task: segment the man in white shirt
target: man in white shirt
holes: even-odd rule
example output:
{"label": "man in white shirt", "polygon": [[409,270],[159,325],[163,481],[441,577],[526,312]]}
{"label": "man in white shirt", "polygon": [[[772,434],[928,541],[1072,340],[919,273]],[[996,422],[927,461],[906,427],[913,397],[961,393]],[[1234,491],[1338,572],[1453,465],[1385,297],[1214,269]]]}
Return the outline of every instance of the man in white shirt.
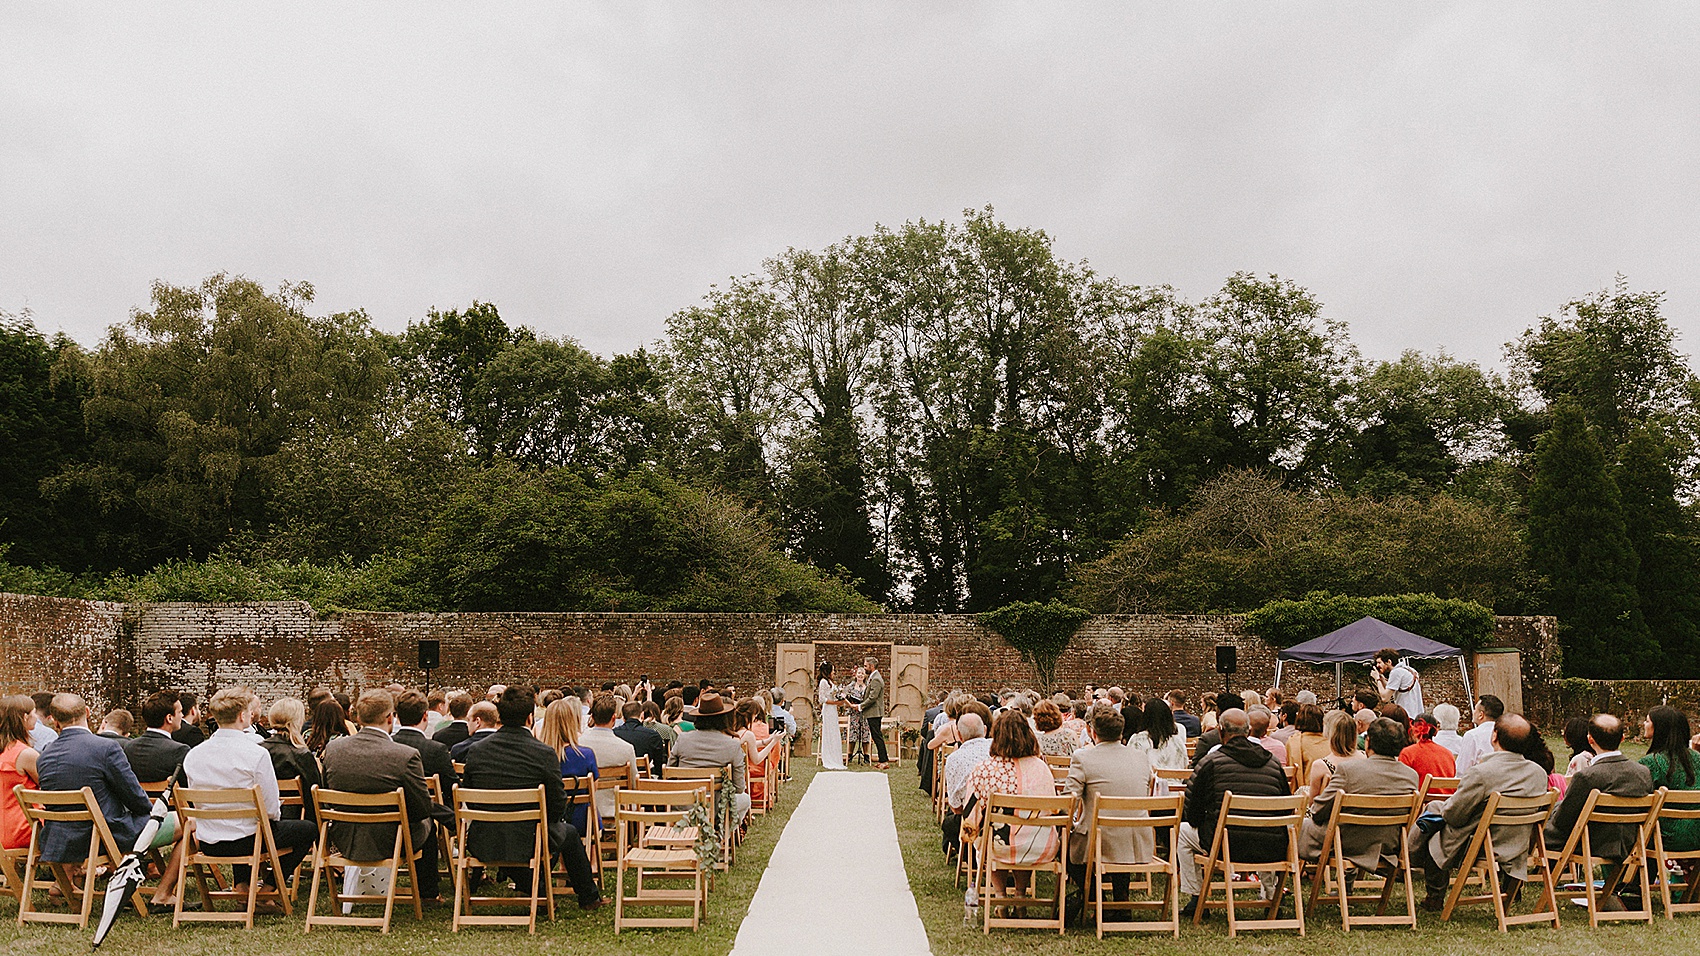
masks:
{"label": "man in white shirt", "polygon": [[1396,648],[1384,648],[1375,654],[1371,675],[1383,699],[1402,707],[1408,714],[1413,715],[1425,712],[1420,680],[1414,668],[1402,661],[1400,653]]}
{"label": "man in white shirt", "polygon": [[1504,706],[1501,700],[1493,695],[1480,695],[1473,713],[1473,727],[1462,735],[1456,761],[1456,775],[1461,776],[1493,750],[1493,736],[1495,724],[1504,714]]}
{"label": "man in white shirt", "polygon": [[[580,746],[589,748],[595,753],[598,769],[627,765],[630,779],[637,779],[636,751],[632,744],[622,739],[612,731],[618,708],[616,698],[610,694],[601,694],[594,699],[590,708],[591,727],[580,736]],[[616,794],[613,788],[605,790],[599,787],[597,795],[598,812],[605,819],[614,817]]]}
{"label": "man in white shirt", "polygon": [[[196,789],[258,789],[284,872],[273,876],[281,885],[300,864],[316,843],[316,828],[310,821],[282,819],[278,785],[270,755],[256,736],[249,733],[254,696],[243,687],[220,689],[205,707],[218,726],[211,737],[184,756],[183,771],[189,787]],[[201,852],[217,856],[245,856],[251,853],[257,832],[254,820],[207,820],[196,821],[194,835]],[[252,875],[246,865],[234,865],[233,876],[239,892],[245,892]]]}
{"label": "man in white shirt", "polygon": [[773,704],[770,713],[770,718],[775,723],[770,723],[770,728],[777,724],[783,724],[785,732],[793,738],[797,736],[797,723],[790,711],[783,706],[785,702],[785,696],[781,688],[770,688],[770,694]]}
{"label": "man in white shirt", "polygon": [[1461,715],[1458,708],[1448,703],[1443,703],[1435,706],[1433,712],[1439,724],[1439,729],[1432,741],[1452,752],[1455,758],[1459,755],[1463,745],[1463,738],[1457,731]]}

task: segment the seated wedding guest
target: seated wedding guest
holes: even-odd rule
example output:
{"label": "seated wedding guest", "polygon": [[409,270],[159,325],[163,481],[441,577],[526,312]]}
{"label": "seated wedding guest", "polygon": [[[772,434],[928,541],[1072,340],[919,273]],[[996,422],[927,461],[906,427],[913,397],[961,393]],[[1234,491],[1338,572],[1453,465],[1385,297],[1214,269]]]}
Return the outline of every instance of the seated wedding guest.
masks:
{"label": "seated wedding guest", "polygon": [[[1418,773],[1400,759],[1405,739],[1404,730],[1394,721],[1382,717],[1368,729],[1366,758],[1341,761],[1325,785],[1318,791],[1300,831],[1298,851],[1302,859],[1313,863],[1319,859],[1325,834],[1333,811],[1335,798],[1340,794],[1399,796],[1416,793],[1421,782]],[[1342,828],[1338,838],[1348,862],[1372,872],[1398,857],[1401,831],[1406,818],[1401,817],[1386,827],[1355,826]],[[1339,720],[1334,727],[1351,726],[1349,721]]]}
{"label": "seated wedding guest", "polygon": [[1186,769],[1190,764],[1186,749],[1186,730],[1173,715],[1165,698],[1153,697],[1144,704],[1141,722],[1144,728],[1129,739],[1129,748],[1143,755],[1153,769],[1175,770]]}
{"label": "seated wedding guest", "polygon": [[261,742],[271,759],[276,780],[298,779],[303,803],[301,807],[289,806],[283,808],[284,819],[314,820],[311,796],[312,787],[320,785],[321,779],[317,760],[307,748],[302,733],[305,717],[304,702],[294,698],[282,698],[272,704],[268,714],[268,720],[274,730],[273,734]]}
{"label": "seated wedding guest", "polygon": [[173,732],[173,738],[191,747],[195,747],[205,740],[206,736],[200,726],[203,716],[198,697],[192,693],[181,693],[180,698],[182,705],[182,717],[178,729]]}
{"label": "seated wedding guest", "polygon": [[[1138,694],[1130,692],[1122,707],[1116,710],[1124,720],[1123,739],[1124,744],[1130,744],[1132,737],[1144,730],[1144,703]],[[1086,724],[1081,721],[1077,738],[1084,743],[1087,739]],[[1083,718],[1089,717],[1091,707],[1083,702],[1078,705]]]}
{"label": "seated wedding guest", "polygon": [[348,735],[345,709],[333,696],[323,700],[314,707],[311,717],[311,725],[306,742],[309,750],[315,754],[322,756],[331,741]]}
{"label": "seated wedding guest", "polygon": [[963,711],[955,722],[955,732],[961,741],[955,750],[946,757],[942,770],[943,783],[945,790],[946,813],[943,825],[943,849],[948,853],[958,844],[963,815],[971,808],[972,794],[969,785],[973,769],[989,756],[990,740],[986,735],[988,709],[978,701],[972,701],[973,709]]}
{"label": "seated wedding guest", "polygon": [[[1451,752],[1434,741],[1433,737],[1438,728],[1438,721],[1435,715],[1423,712],[1410,722],[1412,742],[1399,753],[1399,761],[1412,769],[1420,779],[1427,777],[1455,777],[1455,757]],[[1450,796],[1451,789],[1442,788],[1431,790],[1431,796]]]}
{"label": "seated wedding guest", "polygon": [[794,739],[797,734],[797,724],[794,716],[785,706],[786,699],[782,689],[776,687],[770,689],[768,693],[770,704],[770,726],[778,727],[782,725],[786,734]]}
{"label": "seated wedding guest", "polygon": [[674,737],[669,742],[669,752],[676,743],[679,735],[695,728],[685,718],[684,713],[686,704],[682,690],[665,698],[662,710],[662,721],[672,727],[674,731]]}
{"label": "seated wedding guest", "polygon": [[772,753],[784,740],[783,735],[760,736],[756,731],[766,727],[759,721],[765,710],[758,699],[750,698],[739,702],[734,708],[732,719],[732,731],[737,737],[746,754],[749,794],[752,802],[765,799],[767,780],[767,762]]}
{"label": "seated wedding guest", "polygon": [[[1541,796],[1548,790],[1547,770],[1525,755],[1538,739],[1530,722],[1517,715],[1504,715],[1491,726],[1490,751],[1460,775],[1460,787],[1449,799],[1429,803],[1429,810],[1441,815],[1443,826],[1426,839],[1420,828],[1411,831],[1413,866],[1425,870],[1426,894],[1421,906],[1432,913],[1443,909],[1451,871],[1459,865],[1490,798],[1494,793],[1520,798]],[[1491,833],[1497,859],[1509,880],[1526,880],[1532,828],[1527,826],[1495,826]]]}
{"label": "seated wedding guest", "polygon": [[[194,747],[184,759],[183,773],[189,787],[199,789],[258,789],[283,872],[272,876],[281,887],[310,852],[316,841],[316,828],[310,821],[283,819],[272,757],[249,732],[254,695],[243,687],[218,690],[206,705],[217,730],[199,746]],[[216,856],[245,856],[253,852],[257,832],[254,820],[202,819],[195,823],[194,836],[200,852]],[[243,863],[233,865],[234,890],[245,893],[250,880],[259,878]],[[262,904],[262,912],[282,912],[276,904]]]}
{"label": "seated wedding guest", "polygon": [[1434,737],[1434,742],[1444,747],[1456,757],[1462,746],[1462,738],[1458,731],[1461,714],[1457,707],[1448,703],[1440,703],[1434,708],[1433,713],[1438,723],[1438,729]]}
{"label": "seated wedding guest", "polygon": [[727,767],[731,769],[734,819],[739,825],[747,817],[751,804],[748,781],[746,750],[731,728],[732,707],[718,694],[711,691],[699,694],[697,706],[686,711],[695,728],[682,734],[668,756],[668,765],[689,768]]}
{"label": "seated wedding guest", "polygon": [[[1649,770],[1653,787],[1677,791],[1700,790],[1700,758],[1690,750],[1691,726],[1688,716],[1674,707],[1660,706],[1652,709],[1643,723],[1643,735],[1649,739],[1648,752],[1639,762]],[[1667,819],[1659,823],[1666,851],[1685,851],[1700,850],[1700,821]]]}
{"label": "seated wedding guest", "polygon": [[1246,708],[1250,725],[1250,739],[1267,750],[1279,761],[1286,762],[1286,748],[1283,743],[1274,739],[1268,734],[1273,718],[1273,713],[1259,702]]}
{"label": "seated wedding guest", "polygon": [[[612,767],[626,766],[631,779],[637,779],[636,750],[632,744],[615,734],[613,728],[619,705],[611,693],[601,693],[590,704],[589,711],[590,725],[580,737],[580,744],[596,753],[599,768],[605,770]],[[605,821],[615,815],[615,792],[611,789],[605,791],[599,790],[597,797],[598,812]]]}
{"label": "seated wedding guest", "polygon": [[661,705],[652,700],[644,704],[643,725],[660,735],[665,745],[670,748],[677,738],[679,732],[675,726],[664,719],[664,712]]}
{"label": "seated wedding guest", "polygon": [[14,789],[20,786],[30,789],[37,789],[36,764],[39,754],[30,744],[30,734],[35,722],[34,702],[28,696],[10,695],[0,699],[0,849],[27,849],[30,839],[30,824],[23,814]]}
{"label": "seated wedding guest", "polygon": [[1320,794],[1343,763],[1359,758],[1358,739],[1355,721],[1343,711],[1331,710],[1324,718],[1324,736],[1328,743],[1329,753],[1312,761],[1309,774],[1301,788],[1308,795]]}
{"label": "seated wedding guest", "polygon": [[[524,687],[506,687],[495,705],[500,729],[467,752],[462,784],[472,789],[535,789],[542,784],[549,823],[549,853],[566,861],[566,873],[582,911],[602,907],[602,890],[590,868],[590,857],[586,856],[582,830],[568,820],[566,791],[561,780],[561,760],[548,745],[532,735],[532,714],[536,713],[536,698]],[[517,861],[530,858],[537,829],[529,823],[473,823],[466,834],[467,847],[473,856],[490,861]],[[530,890],[530,871],[511,873],[516,883]]]}
{"label": "seated wedding guest", "polygon": [[426,699],[418,690],[404,690],[395,700],[395,720],[397,728],[392,735],[392,740],[417,750],[421,757],[423,770],[426,776],[437,778],[443,801],[452,801],[453,786],[458,782],[449,748],[426,735],[427,718]]}
{"label": "seated wedding guest", "polygon": [[[1086,902],[1087,862],[1091,840],[1091,824],[1099,796],[1142,797],[1152,795],[1153,771],[1144,754],[1122,744],[1123,718],[1110,707],[1095,710],[1087,730],[1091,744],[1073,753],[1064,791],[1080,801],[1068,842],[1068,882],[1080,889],[1071,908],[1077,919]],[[1103,861],[1114,863],[1145,863],[1153,858],[1153,838],[1151,830],[1106,829]],[[1128,874],[1111,874],[1113,899],[1120,901],[1128,899]]]}
{"label": "seated wedding guest", "polygon": [[645,704],[630,701],[622,707],[623,723],[613,729],[615,735],[632,746],[636,755],[648,757],[648,765],[654,775],[659,776],[659,768],[666,764],[667,745],[665,739],[655,730],[645,725],[643,718]]}
{"label": "seated wedding guest", "polygon": [[[964,818],[961,831],[967,838],[976,839],[992,794],[1006,794],[1028,796],[1056,796],[1056,786],[1049,766],[1040,756],[1038,741],[1024,715],[1018,710],[1007,710],[994,720],[988,758],[974,767],[969,784],[976,803]],[[1059,851],[1055,830],[1048,827],[998,827],[991,832],[990,857],[997,862],[1030,864],[1050,861]],[[1021,895],[1031,883],[1031,872],[1015,871],[1012,882],[1010,871],[993,869],[989,873],[994,895]]]}
{"label": "seated wedding guest", "polygon": [[[1589,723],[1588,738],[1595,759],[1574,774],[1560,802],[1554,809],[1542,834],[1548,850],[1561,851],[1574,829],[1583,807],[1594,792],[1617,797],[1635,798],[1647,796],[1654,789],[1649,768],[1626,757],[1620,750],[1624,734],[1623,724],[1615,715],[1595,714]],[[1636,825],[1595,823],[1588,825],[1593,854],[1611,859],[1622,860],[1632,852],[1640,830]]]}
{"label": "seated wedding guest", "polygon": [[1270,732],[1269,736],[1285,746],[1287,742],[1297,730],[1294,724],[1300,705],[1297,700],[1283,702],[1276,711],[1277,725],[1275,729]]}
{"label": "seated wedding guest", "polygon": [[[1296,732],[1288,738],[1286,764],[1298,768],[1298,780],[1308,780],[1312,762],[1330,754],[1327,738],[1322,734],[1324,714],[1319,705],[1301,705],[1295,723]],[[1362,732],[1359,726],[1354,733]]]}
{"label": "seated wedding guest", "polygon": [[935,728],[934,733],[927,746],[934,751],[948,745],[953,746],[960,743],[959,729],[956,724],[963,712],[963,706],[973,699],[961,694],[946,699],[942,712],[946,722]]}
{"label": "seated wedding guest", "polygon": [[[387,730],[394,715],[394,699],[386,690],[372,690],[362,693],[353,708],[359,732],[330,740],[323,757],[325,788],[363,794],[384,794],[402,790],[413,848],[420,856],[416,864],[419,894],[424,901],[441,898],[435,837],[437,820],[448,815],[433,804],[426,785],[420,751],[391,739]],[[395,824],[362,824],[332,823],[328,834],[338,851],[355,860],[387,859],[397,838]]]}
{"label": "seated wedding guest", "polygon": [[1174,690],[1165,695],[1166,701],[1172,712],[1174,720],[1184,728],[1186,737],[1198,737],[1203,733],[1200,718],[1186,712],[1185,708],[1186,696],[1180,691]]}
{"label": "seated wedding guest", "polygon": [[1049,700],[1042,700],[1034,708],[1033,719],[1041,754],[1049,756],[1071,756],[1079,744],[1079,739],[1063,727],[1063,714],[1056,704]]}
{"label": "seated wedding guest", "polygon": [[446,704],[448,718],[432,735],[433,739],[451,748],[470,737],[471,731],[468,722],[468,713],[474,702],[472,697],[464,691],[457,690],[447,695]]}
{"label": "seated wedding guest", "polygon": [[1314,705],[1319,703],[1316,695],[1313,691],[1307,690],[1300,690],[1294,697],[1293,702],[1301,706],[1308,704]]}
{"label": "seated wedding guest", "polygon": [[121,741],[130,739],[134,717],[127,709],[117,708],[108,712],[103,718],[101,728],[97,735],[111,739]]}
{"label": "seated wedding guest", "polygon": [[[559,764],[560,775],[564,778],[599,777],[595,752],[579,744],[583,723],[579,702],[576,697],[564,697],[553,702],[546,708],[543,722],[538,731],[537,738],[556,753]],[[574,808],[568,820],[581,836],[588,824],[587,807],[581,805]]]}
{"label": "seated wedding guest", "polygon": [[1355,703],[1353,708],[1354,714],[1366,710],[1374,711],[1382,705],[1383,701],[1377,691],[1368,689],[1360,689],[1353,694]]}
{"label": "seated wedding guest", "polygon": [[171,735],[180,725],[182,705],[178,694],[168,691],[159,691],[143,700],[141,715],[146,729],[140,736],[121,742],[121,746],[134,774],[140,782],[155,783],[169,779],[178,771],[190,749],[188,745],[179,742]]}
{"label": "seated wedding guest", "polygon": [[1368,726],[1378,718],[1378,714],[1374,709],[1364,708],[1356,711],[1354,718],[1357,727],[1359,748],[1363,748]]}
{"label": "seated wedding guest", "polygon": [[435,733],[443,727],[450,719],[447,703],[447,694],[441,690],[434,690],[427,694],[427,718],[426,735],[434,738]]}
{"label": "seated wedding guest", "polygon": [[1590,744],[1589,736],[1590,720],[1585,717],[1574,717],[1565,723],[1563,737],[1566,745],[1571,752],[1565,771],[1566,775],[1572,775],[1593,761],[1594,751]]}
{"label": "seated wedding guest", "polygon": [[[1052,698],[1064,717],[1063,727],[1078,741],[1087,740],[1088,728],[1087,718],[1090,708],[1090,700],[1070,701],[1063,695],[1059,694]],[[1124,734],[1131,733],[1126,730],[1127,724],[1124,718]],[[1063,701],[1058,701],[1056,697],[1063,697]]]}
{"label": "seated wedding guest", "polygon": [[[1249,740],[1250,722],[1243,710],[1232,708],[1219,715],[1221,745],[1198,764],[1187,784],[1180,833],[1179,892],[1192,898],[1182,915],[1192,919],[1202,892],[1203,867],[1194,854],[1208,853],[1214,838],[1224,794],[1229,791],[1246,796],[1286,796],[1289,792],[1285,767],[1271,753]],[[1289,850],[1284,832],[1257,829],[1243,829],[1230,831],[1235,861],[1270,862],[1284,858]]]}
{"label": "seated wedding guest", "polygon": [[1480,759],[1492,751],[1492,737],[1495,732],[1497,721],[1506,713],[1502,701],[1495,695],[1485,694],[1478,697],[1473,710],[1473,726],[1462,735],[1456,762],[1456,768],[1460,777]]}
{"label": "seated wedding guest", "polygon": [[[1400,724],[1406,733],[1407,740],[1411,740],[1411,730],[1412,716],[1401,705],[1389,703],[1381,705],[1375,712],[1377,717],[1391,719]],[[1367,726],[1363,729],[1367,731]]]}
{"label": "seated wedding guest", "polygon": [[471,732],[469,736],[450,747],[451,761],[464,763],[470,749],[493,735],[500,726],[499,713],[496,705],[486,701],[477,701],[468,709],[467,724]]}
{"label": "seated wedding guest", "polygon": [[1203,710],[1199,718],[1201,731],[1199,736],[1217,730],[1219,723],[1219,714],[1222,709],[1232,709],[1237,705],[1237,701],[1231,704],[1225,704],[1218,700],[1226,700],[1232,696],[1225,692],[1221,695],[1205,694],[1201,699]]}
{"label": "seated wedding guest", "polygon": [[31,747],[39,752],[56,738],[57,733],[54,729],[50,713],[51,702],[55,694],[45,692],[32,694],[32,702],[35,715],[35,727],[31,736]]}

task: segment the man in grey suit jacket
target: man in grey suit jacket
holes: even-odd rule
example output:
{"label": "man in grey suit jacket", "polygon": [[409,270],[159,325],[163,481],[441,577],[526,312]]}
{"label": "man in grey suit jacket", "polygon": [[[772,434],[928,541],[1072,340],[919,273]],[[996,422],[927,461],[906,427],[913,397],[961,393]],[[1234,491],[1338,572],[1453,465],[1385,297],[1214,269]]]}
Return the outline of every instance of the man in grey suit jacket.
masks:
{"label": "man in grey suit jacket", "polygon": [[881,722],[886,712],[884,703],[885,683],[877,667],[877,659],[871,656],[865,659],[864,663],[869,675],[865,695],[859,710],[862,717],[866,720],[878,754],[876,768],[882,770],[889,768],[888,754],[881,727]]}
{"label": "man in grey suit jacket", "polygon": [[[1438,911],[1443,908],[1450,870],[1458,866],[1493,793],[1520,798],[1542,796],[1548,789],[1547,771],[1527,757],[1533,741],[1533,729],[1525,718],[1508,713],[1496,720],[1491,740],[1492,750],[1461,776],[1459,789],[1447,800],[1431,802],[1429,810],[1439,812],[1445,825],[1426,841],[1420,832],[1412,832],[1413,864],[1424,868],[1428,892],[1422,904],[1425,910]],[[1530,826],[1499,827],[1492,828],[1494,850],[1503,871],[1513,880],[1525,880],[1532,833]]]}
{"label": "man in grey suit jacket", "polygon": [[[1342,760],[1328,783],[1312,802],[1312,810],[1301,828],[1298,852],[1303,860],[1315,862],[1320,858],[1324,837],[1334,810],[1334,801],[1339,794],[1408,795],[1418,792],[1419,781],[1414,770],[1397,759],[1405,742],[1404,728],[1389,718],[1379,718],[1367,730],[1368,755],[1364,758]],[[1383,862],[1397,856],[1400,831],[1409,818],[1405,817],[1388,826],[1344,826],[1336,836],[1346,857],[1353,865],[1373,871],[1379,869]]]}
{"label": "man in grey suit jacket", "polygon": [[[419,893],[426,900],[440,896],[432,803],[425,780],[421,754],[417,749],[392,741],[387,729],[394,712],[394,699],[385,689],[363,692],[355,704],[353,716],[360,727],[359,733],[334,739],[327,745],[323,757],[325,788],[373,795],[403,789],[413,845],[422,857],[416,864]],[[392,824],[332,824],[329,835],[338,850],[356,861],[388,858],[393,848],[396,833]]]}
{"label": "man in grey suit jacket", "polygon": [[[1620,750],[1624,731],[1621,721],[1612,714],[1595,714],[1590,723],[1588,743],[1595,754],[1593,762],[1575,773],[1563,798],[1555,808],[1544,829],[1543,838],[1548,850],[1561,851],[1568,840],[1590,795],[1597,791],[1616,797],[1645,797],[1653,790],[1649,768],[1624,756]],[[1640,829],[1634,825],[1595,823],[1588,826],[1593,854],[1621,861],[1631,853]]]}
{"label": "man in grey suit jacket", "polygon": [[[1088,727],[1094,745],[1074,751],[1064,792],[1081,800],[1068,843],[1068,878],[1081,894],[1070,907],[1072,914],[1082,911],[1087,892],[1087,862],[1091,847],[1091,824],[1099,796],[1143,797],[1151,794],[1153,771],[1145,754],[1121,743],[1125,720],[1110,706],[1101,706],[1093,711]],[[1117,828],[1104,830],[1105,860],[1117,863],[1149,862],[1153,854],[1153,835],[1150,830]],[[1113,874],[1111,882],[1115,900],[1127,899],[1128,874]]]}

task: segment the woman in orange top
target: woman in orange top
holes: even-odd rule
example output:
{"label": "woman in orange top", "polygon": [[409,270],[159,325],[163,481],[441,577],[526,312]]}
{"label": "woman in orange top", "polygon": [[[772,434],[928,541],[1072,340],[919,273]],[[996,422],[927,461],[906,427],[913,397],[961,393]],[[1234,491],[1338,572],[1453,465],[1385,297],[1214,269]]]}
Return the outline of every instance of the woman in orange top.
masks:
{"label": "woman in orange top", "polygon": [[774,735],[770,733],[760,699],[746,698],[738,703],[733,710],[731,728],[743,747],[747,761],[748,791],[752,804],[760,804],[765,797],[767,761],[775,746],[783,739],[783,735]]}
{"label": "woman in orange top", "polygon": [[30,788],[37,787],[36,770],[37,751],[29,746],[30,733],[34,730],[36,721],[34,703],[29,696],[16,695],[0,698],[0,848],[19,849],[28,847],[30,840],[30,827],[15,796],[14,787],[21,785]]}

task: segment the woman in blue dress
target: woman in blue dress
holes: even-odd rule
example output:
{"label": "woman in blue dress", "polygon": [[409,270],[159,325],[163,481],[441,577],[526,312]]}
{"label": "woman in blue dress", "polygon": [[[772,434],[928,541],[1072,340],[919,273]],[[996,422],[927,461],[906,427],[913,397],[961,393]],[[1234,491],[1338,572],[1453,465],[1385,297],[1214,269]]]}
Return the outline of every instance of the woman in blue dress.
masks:
{"label": "woman in blue dress", "polygon": [[[566,779],[588,776],[599,777],[595,752],[578,744],[583,724],[583,717],[576,698],[567,697],[554,701],[547,708],[537,737],[554,750],[560,760],[561,774]],[[586,833],[587,817],[587,806],[579,803],[573,809],[569,820],[582,836]],[[569,798],[575,791],[568,786]]]}

